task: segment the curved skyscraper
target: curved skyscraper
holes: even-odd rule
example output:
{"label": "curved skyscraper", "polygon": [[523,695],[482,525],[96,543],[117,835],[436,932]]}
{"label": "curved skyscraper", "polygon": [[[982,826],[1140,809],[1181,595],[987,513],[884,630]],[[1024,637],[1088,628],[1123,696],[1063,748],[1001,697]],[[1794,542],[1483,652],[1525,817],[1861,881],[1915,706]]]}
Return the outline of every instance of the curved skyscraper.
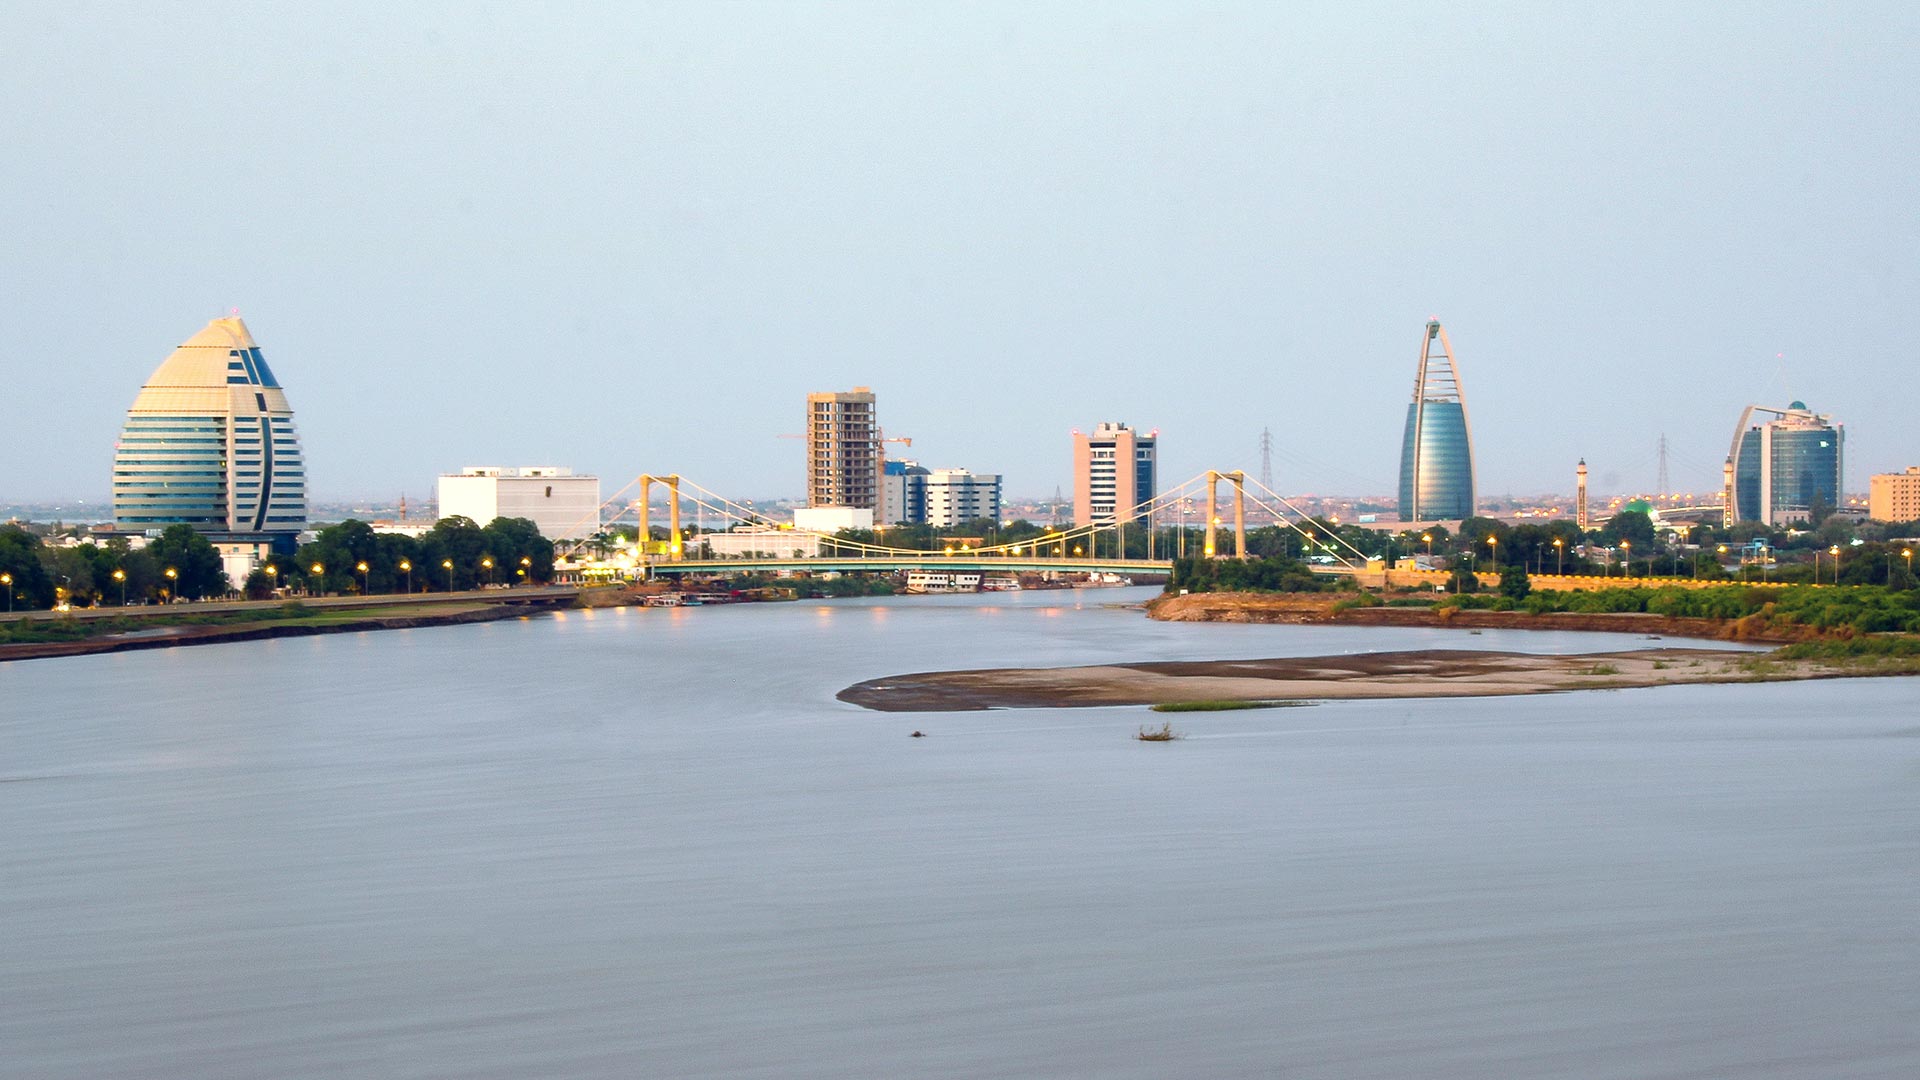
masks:
{"label": "curved skyscraper", "polygon": [[232,539],[299,532],[306,524],[305,466],[286,396],[240,317],[215,319],[167,357],[142,388],[131,409],[116,449],[113,478],[114,518],[120,532],[144,532],[184,523],[202,532]]}
{"label": "curved skyscraper", "polygon": [[1461,384],[1446,332],[1437,320],[1426,323],[1412,400],[1408,409],[1402,448],[1398,512],[1403,523],[1465,518],[1474,515],[1474,472],[1469,422]]}
{"label": "curved skyscraper", "polygon": [[[1816,502],[1833,509],[1840,501],[1843,464],[1844,428],[1833,423],[1831,416],[1814,413],[1800,400],[1783,409],[1753,405],[1744,410],[1731,447],[1735,517],[1741,521],[1754,521],[1773,526],[1809,519]],[[1755,413],[1771,415],[1774,419],[1755,423]]]}

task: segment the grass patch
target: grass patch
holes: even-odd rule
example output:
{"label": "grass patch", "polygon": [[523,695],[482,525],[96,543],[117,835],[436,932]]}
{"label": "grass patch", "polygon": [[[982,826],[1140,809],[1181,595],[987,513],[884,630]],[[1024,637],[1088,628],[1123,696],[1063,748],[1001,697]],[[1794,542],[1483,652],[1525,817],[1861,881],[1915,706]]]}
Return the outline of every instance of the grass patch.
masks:
{"label": "grass patch", "polygon": [[1169,742],[1181,739],[1184,735],[1173,730],[1170,721],[1156,729],[1142,726],[1135,737],[1137,741],[1150,742]]}
{"label": "grass patch", "polygon": [[1608,676],[1620,674],[1620,670],[1616,665],[1608,663],[1600,663],[1581,670],[1576,673],[1588,676]]}
{"label": "grass patch", "polygon": [[1287,700],[1240,700],[1208,699],[1204,700],[1157,703],[1149,707],[1151,711],[1165,713],[1211,712],[1298,707],[1313,704],[1305,701]]}

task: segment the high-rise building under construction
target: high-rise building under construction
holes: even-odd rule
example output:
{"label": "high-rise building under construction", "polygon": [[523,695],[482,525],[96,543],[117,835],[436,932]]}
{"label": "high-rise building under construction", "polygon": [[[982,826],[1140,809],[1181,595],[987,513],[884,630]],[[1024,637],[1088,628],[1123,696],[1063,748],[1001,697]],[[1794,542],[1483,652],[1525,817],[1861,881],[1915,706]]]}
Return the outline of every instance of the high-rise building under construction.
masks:
{"label": "high-rise building under construction", "polygon": [[1470,427],[1459,375],[1445,330],[1436,319],[1426,323],[1412,400],[1408,408],[1403,440],[1399,492],[1399,511],[1402,522],[1414,522],[1466,518],[1475,512],[1475,482]]}
{"label": "high-rise building under construction", "polygon": [[809,507],[848,507],[881,510],[883,454],[875,410],[875,396],[868,387],[855,387],[852,392],[817,393],[808,395],[807,440],[807,486]]}

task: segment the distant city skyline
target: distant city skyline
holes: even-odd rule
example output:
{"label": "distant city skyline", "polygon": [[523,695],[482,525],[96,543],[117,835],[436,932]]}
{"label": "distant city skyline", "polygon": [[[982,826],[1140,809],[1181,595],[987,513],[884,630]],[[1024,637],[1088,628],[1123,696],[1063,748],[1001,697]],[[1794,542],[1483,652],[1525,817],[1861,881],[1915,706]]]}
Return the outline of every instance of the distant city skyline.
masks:
{"label": "distant city skyline", "polygon": [[916,458],[1001,475],[1009,500],[1073,487],[1071,431],[1091,417],[1121,417],[1164,434],[1163,488],[1209,467],[1258,470],[1261,429],[1272,428],[1275,484],[1287,493],[1393,494],[1415,324],[1440,317],[1471,380],[1478,495],[1570,492],[1574,461],[1587,459],[1595,494],[1654,489],[1663,433],[1674,487],[1716,492],[1730,426],[1748,404],[1806,399],[1847,426],[1846,489],[1920,462],[1904,322],[1920,284],[1913,199],[1920,84],[1908,61],[1920,17],[1901,7],[1853,7],[1845,20],[1787,7],[1769,10],[1301,12],[1250,4],[1197,11],[1070,6],[723,8],[647,5],[561,13],[505,9],[482,21],[451,4],[348,5],[320,15],[219,8],[220,40],[245,66],[195,64],[209,19],[174,9],[43,9],[10,19],[0,90],[16,106],[0,171],[0,224],[10,239],[0,311],[6,346],[0,503],[108,498],[114,440],[143,376],[206,320],[239,309],[298,398],[313,500],[430,499],[435,476],[476,461],[553,462],[608,480],[672,471],[751,498],[805,493],[794,404],[815,389],[870,385]]}

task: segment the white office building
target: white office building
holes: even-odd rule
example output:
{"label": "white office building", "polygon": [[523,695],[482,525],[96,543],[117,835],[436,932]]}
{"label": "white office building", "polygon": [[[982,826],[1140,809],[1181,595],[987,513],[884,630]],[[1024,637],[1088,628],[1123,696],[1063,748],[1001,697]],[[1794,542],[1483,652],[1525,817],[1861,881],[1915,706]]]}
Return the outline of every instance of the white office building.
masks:
{"label": "white office building", "polygon": [[968,469],[932,469],[924,478],[925,502],[925,522],[936,527],[953,527],[979,518],[998,522],[1001,509],[1001,477],[996,474],[973,474]]}
{"label": "white office building", "polygon": [[438,512],[440,517],[464,516],[483,526],[498,518],[525,518],[534,522],[543,537],[550,539],[581,539],[600,530],[600,482],[597,476],[575,476],[569,468],[547,466],[501,467],[493,466],[469,466],[456,473],[438,477]]}

